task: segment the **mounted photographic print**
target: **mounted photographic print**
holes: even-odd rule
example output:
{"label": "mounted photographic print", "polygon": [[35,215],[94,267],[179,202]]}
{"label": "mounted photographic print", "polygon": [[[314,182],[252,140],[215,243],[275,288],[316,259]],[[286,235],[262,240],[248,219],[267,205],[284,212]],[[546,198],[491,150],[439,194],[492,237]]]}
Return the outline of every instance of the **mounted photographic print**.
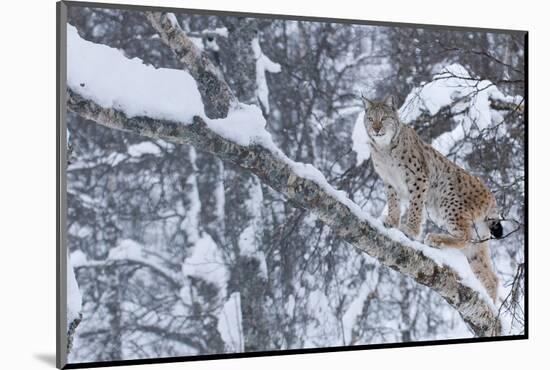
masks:
{"label": "mounted photographic print", "polygon": [[424,345],[527,338],[527,32],[294,16],[72,2],[58,2],[58,251],[58,311],[57,366],[67,368]]}

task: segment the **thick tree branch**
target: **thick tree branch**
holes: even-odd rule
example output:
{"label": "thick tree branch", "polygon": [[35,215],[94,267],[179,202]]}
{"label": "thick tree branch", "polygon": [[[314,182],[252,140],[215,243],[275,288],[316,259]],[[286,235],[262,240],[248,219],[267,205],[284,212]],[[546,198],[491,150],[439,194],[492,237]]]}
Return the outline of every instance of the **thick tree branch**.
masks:
{"label": "thick tree branch", "polygon": [[522,99],[520,103],[507,101],[492,98],[491,100],[490,98],[490,105],[492,109],[506,111],[521,113],[525,112],[524,111],[524,102]]}
{"label": "thick tree branch", "polygon": [[175,17],[171,17],[169,13],[151,12],[146,13],[147,18],[153,27],[159,34],[163,42],[169,46],[183,65],[196,81],[204,104],[206,115],[211,118],[222,118],[226,116],[230,107],[236,105],[237,100],[232,91],[227,84],[218,68],[195,46],[191,40],[179,26],[175,20]]}
{"label": "thick tree branch", "polygon": [[462,282],[458,272],[447,266],[438,264],[419,250],[391,238],[357,215],[349,204],[345,204],[315,181],[300,176],[294,169],[290,162],[279,153],[274,153],[264,147],[256,145],[242,146],[224,138],[208,128],[207,124],[199,117],[195,117],[192,123],[177,122],[155,119],[148,117],[127,117],[123,112],[110,108],[103,108],[95,102],[87,99],[68,89],[68,108],[79,115],[110,128],[126,131],[153,138],[159,138],[178,144],[190,144],[200,150],[211,153],[225,161],[229,161],[253,173],[275,190],[285,195],[288,200],[297,206],[315,214],[339,236],[360,250],[375,258],[382,264],[408,276],[440,294],[451,306],[457,310],[477,336],[501,335],[501,325],[492,308],[480,293]]}
{"label": "thick tree branch", "polygon": [[77,327],[78,327],[82,320],[82,315],[83,314],[79,313],[78,317],[71,322],[68,327],[67,332],[67,354],[70,354],[72,347]]}

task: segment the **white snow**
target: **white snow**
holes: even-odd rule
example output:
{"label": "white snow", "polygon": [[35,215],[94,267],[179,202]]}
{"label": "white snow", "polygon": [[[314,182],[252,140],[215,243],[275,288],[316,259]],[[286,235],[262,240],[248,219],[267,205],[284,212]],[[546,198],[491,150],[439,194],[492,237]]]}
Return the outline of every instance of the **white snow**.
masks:
{"label": "white snow", "polygon": [[368,135],[364,123],[364,115],[365,113],[363,109],[358,115],[356,120],[352,134],[352,149],[356,154],[356,166],[358,166],[370,158],[370,148],[368,142]]}
{"label": "white snow", "polygon": [[290,317],[294,316],[294,312],[296,305],[296,300],[294,294],[290,294],[288,297],[286,302],[285,305],[284,304],[286,314]]}
{"label": "white snow", "polygon": [[249,187],[248,197],[245,202],[246,208],[250,216],[249,224],[247,226],[240,234],[238,243],[240,254],[245,256],[252,257],[258,260],[260,271],[260,276],[267,280],[268,272],[266,258],[264,253],[260,248],[260,237],[262,230],[262,225],[263,221],[262,216],[263,193],[261,184],[257,178],[254,177],[249,180],[248,188]]}
{"label": "white snow", "polygon": [[182,265],[182,271],[184,276],[189,277],[197,277],[216,285],[220,288],[220,296],[225,297],[226,293],[227,283],[229,276],[227,265],[220,250],[209,234],[204,233],[194,245],[190,255],[184,261]]}
{"label": "white snow", "polygon": [[265,72],[278,73],[282,70],[280,64],[271,61],[262,51],[260,46],[258,37],[255,37],[251,43],[252,48],[256,62],[256,96],[268,114],[270,110],[268,95],[269,97],[269,92]]}
{"label": "white snow", "polygon": [[239,104],[236,108],[229,112],[227,118],[207,120],[206,122],[209,128],[221,136],[240,145],[247,146],[254,144],[259,144],[266,146],[274,147],[271,135],[265,128],[266,122],[260,109],[254,105]]}
{"label": "white snow", "polygon": [[74,26],[68,25],[67,30],[67,86],[85,98],[91,99],[104,108],[112,108],[123,111],[130,117],[141,116],[185,122],[189,122],[195,115],[204,116],[204,108],[194,79],[186,71],[154,67],[143,63],[139,58],[127,59],[121,51],[104,45],[92,43],[81,38]]}
{"label": "white snow", "polygon": [[[106,108],[114,108],[123,112],[129,117],[148,116],[152,118],[172,120],[184,124],[192,122],[192,116],[200,116],[205,120],[209,128],[225,138],[245,146],[257,143],[274,148],[271,136],[265,129],[266,123],[259,108],[254,105],[240,104],[229,112],[227,118],[209,120],[204,113],[204,107],[194,79],[186,71],[162,68],[145,65],[139,58],[127,59],[121,51],[104,45],[92,43],[81,38],[74,26],[68,25],[67,36],[68,47],[67,58],[68,71],[67,84],[74,91]],[[262,63],[267,70],[277,69],[268,62],[268,58],[264,56]]]}
{"label": "white snow", "polygon": [[169,13],[171,12],[167,13],[166,14],[166,15],[169,21],[172,25],[173,27],[180,28],[180,26],[174,13]]}
{"label": "white snow", "polygon": [[244,346],[242,322],[241,301],[240,294],[239,292],[235,292],[230,295],[228,299],[224,304],[222,309],[217,316],[218,320],[217,328],[225,344],[226,351],[231,352],[244,352]]}
{"label": "white snow", "polygon": [[355,326],[355,322],[357,318],[361,314],[366,299],[369,293],[372,291],[371,284],[363,283],[357,296],[350,305],[344,314],[342,320],[344,340],[346,344],[351,344],[352,335],[352,331]]}
{"label": "white snow", "polygon": [[430,115],[434,115],[443,107],[448,105],[465,96],[472,91],[471,89],[476,85],[477,81],[470,81],[465,79],[471,78],[467,71],[460,64],[453,64],[443,68],[440,73],[434,76],[433,81],[428,83],[423,86],[415,88],[407,97],[399,112],[401,120],[405,122],[409,122],[417,118],[425,111],[428,111]]}
{"label": "white snow", "polygon": [[73,267],[76,268],[87,264],[88,263],[88,259],[84,252],[80,250],[76,250],[70,254],[69,258]]}
{"label": "white snow", "polygon": [[[405,123],[415,120],[425,111],[432,116],[436,114],[444,107],[449,106],[454,114],[453,118],[457,125],[453,130],[444,133],[432,140],[432,146],[443,154],[448,155],[454,144],[464,139],[474,127],[481,130],[503,121],[502,115],[490,108],[490,98],[496,98],[508,102],[519,104],[523,98],[519,96],[506,96],[491,82],[487,80],[478,81],[472,78],[463,66],[459,64],[452,64],[443,68],[439,74],[435,75],[432,81],[420,87],[415,88],[407,97],[399,112],[401,120]],[[459,114],[465,109],[469,110]]]}
{"label": "white snow", "polygon": [[263,194],[262,186],[260,180],[254,177],[249,180],[250,184],[249,198],[246,201],[246,206],[250,213],[254,218],[255,226],[260,229],[262,225],[262,204],[264,199]]}
{"label": "white snow", "polygon": [[335,316],[331,310],[331,302],[323,291],[319,289],[314,289],[307,296],[307,313],[312,319],[308,320],[304,323],[305,327],[303,348],[319,347],[323,343],[325,343],[325,338],[337,338],[340,334],[336,328],[338,327]]}
{"label": "white snow", "polygon": [[125,259],[134,260],[141,260],[143,257],[142,252],[143,246],[136,242],[129,239],[125,239],[120,242],[118,246],[109,250],[108,259],[111,260],[121,260]]}
{"label": "white snow", "polygon": [[499,90],[495,88],[496,89],[490,89],[489,94],[490,97],[494,99],[503,101],[504,102],[517,105],[521,104],[524,100],[524,99],[525,98],[520,95],[513,96],[505,95]]}
{"label": "white snow", "polygon": [[219,167],[218,174],[221,178],[217,179],[216,186],[214,191],[215,205],[215,210],[214,214],[216,215],[216,219],[223,224],[225,217],[225,191],[223,173],[224,175],[223,163],[218,158],[218,165]]}
{"label": "white snow", "polygon": [[496,313],[496,308],[492,300],[481,283],[473,273],[465,255],[461,251],[454,249],[438,249],[430,247],[416,241],[409,240],[401,231],[394,229],[388,229],[384,228],[380,221],[376,220],[378,224],[377,227],[379,231],[387,236],[391,239],[410,247],[420,251],[424,255],[432,260],[439,266],[447,266],[456,271],[462,283],[479,293],[489,307]]}
{"label": "white snow", "polygon": [[79,317],[82,307],[82,298],[75,275],[74,271],[74,267],[72,264],[71,258],[68,255],[67,260],[67,326],[69,326],[73,321]]}
{"label": "white snow", "polygon": [[190,39],[197,48],[201,51],[203,51],[205,47],[203,41],[202,37],[189,37]]}
{"label": "white snow", "polygon": [[244,229],[241,233],[239,237],[239,249],[242,255],[251,255],[256,252],[255,237],[255,231],[253,225],[250,225]]}
{"label": "white snow", "polygon": [[224,27],[213,29],[213,30],[209,29],[202,31],[201,36],[189,36],[189,38],[197,48],[201,51],[205,49],[216,51],[219,51],[219,46],[215,37],[210,42],[206,36],[214,34],[220,37],[228,37],[228,30]]}
{"label": "white snow", "polygon": [[198,189],[197,178],[195,174],[197,173],[196,160],[196,152],[194,147],[190,146],[189,149],[189,160],[193,170],[186,180],[187,190],[185,194],[189,203],[185,211],[185,218],[181,225],[182,230],[185,230],[190,243],[195,243],[200,239],[199,225],[201,206]]}
{"label": "white snow", "polygon": [[248,225],[243,231],[240,235],[238,244],[241,255],[252,257],[256,258],[259,262],[260,272],[261,276],[266,280],[268,276],[267,264],[265,255],[263,251],[259,250],[256,241],[256,228],[252,225]]}
{"label": "white snow", "polygon": [[224,37],[228,37],[228,29],[225,27],[219,27],[209,32],[211,32],[217,34],[219,36]]}
{"label": "white snow", "polygon": [[262,277],[266,280],[267,280],[267,264],[265,256],[265,253],[261,251],[257,251],[259,252],[256,252],[256,257],[260,263],[260,273]]}
{"label": "white snow", "polygon": [[212,39],[206,38],[206,40],[204,40],[204,47],[208,50],[214,51],[217,52],[221,49],[220,48],[215,38]]}
{"label": "white snow", "polygon": [[342,203],[350,208],[351,211],[362,220],[375,220],[372,217],[362,210],[359,206],[349,199],[346,192],[341,190],[336,189],[330,185],[324,176],[317,168],[310,164],[306,164],[292,161],[287,157],[283,158],[291,167],[295,174],[301,177],[312,181],[319,185],[322,189]]}
{"label": "white snow", "polygon": [[137,157],[148,154],[153,155],[159,155],[161,154],[161,150],[158,146],[153,143],[149,141],[145,141],[140,143],[132,145],[128,147],[128,153],[130,156]]}
{"label": "white snow", "polygon": [[215,285],[219,288],[219,295],[225,298],[227,282],[229,274],[222,252],[209,234],[205,232],[201,232],[199,222],[200,218],[201,204],[199,197],[197,179],[195,173],[199,172],[196,166],[196,151],[194,147],[189,147],[189,160],[193,169],[192,174],[188,176],[186,182],[188,189],[185,195],[189,202],[185,210],[185,218],[180,227],[186,232],[190,246],[190,254],[186,257],[181,266],[184,277],[195,277],[200,278]]}

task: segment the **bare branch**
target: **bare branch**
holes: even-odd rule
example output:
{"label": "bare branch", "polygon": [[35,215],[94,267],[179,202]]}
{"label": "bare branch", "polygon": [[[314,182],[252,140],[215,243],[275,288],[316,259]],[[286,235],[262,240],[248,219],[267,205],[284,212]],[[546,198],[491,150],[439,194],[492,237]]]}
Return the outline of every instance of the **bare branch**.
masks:
{"label": "bare branch", "polygon": [[519,69],[514,66],[504,62],[485,50],[475,50],[456,47],[449,47],[445,45],[438,40],[437,42],[444,52],[456,52],[477,55],[482,56],[503,66],[508,68],[513,71],[521,75],[524,75],[524,71]]}

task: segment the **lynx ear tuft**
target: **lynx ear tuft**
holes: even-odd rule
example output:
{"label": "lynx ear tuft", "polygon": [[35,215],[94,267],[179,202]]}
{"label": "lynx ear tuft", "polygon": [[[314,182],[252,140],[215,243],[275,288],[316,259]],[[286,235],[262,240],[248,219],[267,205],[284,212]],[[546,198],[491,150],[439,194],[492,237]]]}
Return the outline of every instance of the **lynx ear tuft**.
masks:
{"label": "lynx ear tuft", "polygon": [[391,108],[392,110],[397,111],[397,105],[395,97],[392,95],[390,94],[385,97],[384,101],[383,101],[385,105]]}
{"label": "lynx ear tuft", "polygon": [[372,105],[372,101],[368,99],[362,94],[361,95],[361,99],[363,103],[364,107],[366,110],[370,109]]}

